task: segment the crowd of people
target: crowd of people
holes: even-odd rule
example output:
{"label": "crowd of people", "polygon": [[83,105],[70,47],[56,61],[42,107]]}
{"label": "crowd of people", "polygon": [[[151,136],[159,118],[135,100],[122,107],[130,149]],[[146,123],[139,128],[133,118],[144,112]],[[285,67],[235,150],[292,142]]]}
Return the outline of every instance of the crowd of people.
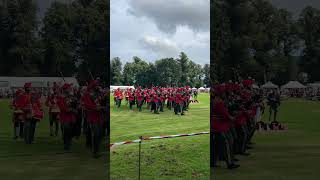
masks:
{"label": "crowd of people", "polygon": [[[86,136],[86,146],[92,150],[93,157],[97,158],[101,155],[99,150],[102,140],[105,135],[109,135],[110,129],[106,113],[107,113],[106,108],[108,108],[108,92],[101,87],[99,80],[93,80],[85,87],[75,88],[72,84],[66,83],[62,85],[54,84],[49,95],[47,96],[44,104],[47,106],[49,117],[50,136],[59,136],[59,130],[63,141],[63,149],[68,152],[71,150],[73,137],[77,139],[83,134]],[[32,144],[35,138],[36,124],[41,122],[44,117],[44,110],[42,102],[42,95],[36,91],[32,91],[32,83],[26,83],[23,89],[19,89],[16,91],[12,101],[11,107],[13,110],[13,129],[14,139],[22,138],[26,144]]]}
{"label": "crowd of people", "polygon": [[230,82],[222,84],[214,85],[211,96],[211,106],[212,110],[211,117],[211,135],[212,145],[211,152],[214,156],[211,159],[211,167],[218,167],[218,161],[225,161],[229,169],[238,168],[240,165],[235,162],[240,160],[236,158],[236,155],[242,155],[246,156],[251,155],[246,151],[252,148],[252,143],[251,141],[256,129],[256,122],[259,121],[261,115],[261,111],[263,107],[263,92],[258,89],[253,89],[252,86],[255,82],[250,79],[242,81],[241,83],[234,83]]}
{"label": "crowd of people", "polygon": [[126,90],[116,89],[114,92],[114,98],[115,106],[119,108],[121,107],[121,103],[124,99],[126,101],[126,105],[129,105],[130,110],[133,110],[134,104],[140,112],[142,109],[143,105],[146,105],[146,108],[155,114],[159,114],[159,112],[164,112],[165,106],[170,110],[174,109],[174,114],[179,115],[177,114],[184,115],[184,111],[188,111],[190,102],[197,102],[197,96],[198,92],[190,89],[187,85],[186,87],[176,88],[171,88],[173,87],[167,88],[162,87],[144,88],[139,87],[136,89],[130,88],[124,89]]}
{"label": "crowd of people", "polygon": [[[211,132],[210,130],[212,144],[211,153],[213,156],[210,163],[213,168],[218,166],[218,161],[225,161],[228,168],[231,169],[238,168],[240,165],[236,162],[240,160],[236,158],[236,155],[240,155],[247,156],[251,154],[246,151],[253,148],[252,139],[256,130],[283,130],[284,126],[280,124],[277,120],[278,107],[280,106],[280,95],[275,91],[270,91],[266,97],[264,97],[263,89],[253,88],[254,80],[248,79],[238,83],[228,82],[226,83],[214,85],[211,92]],[[265,99],[267,104],[269,107],[269,124],[264,122],[261,117],[265,109]]]}

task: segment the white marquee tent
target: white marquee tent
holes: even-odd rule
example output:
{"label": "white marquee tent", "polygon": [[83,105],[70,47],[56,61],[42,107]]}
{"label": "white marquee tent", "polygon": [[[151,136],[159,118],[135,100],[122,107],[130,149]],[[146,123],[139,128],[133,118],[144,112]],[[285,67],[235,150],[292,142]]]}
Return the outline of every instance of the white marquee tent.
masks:
{"label": "white marquee tent", "polygon": [[282,86],[281,85],[281,89],[303,89],[308,88],[299,82],[297,81],[289,81],[288,83]]}
{"label": "white marquee tent", "polygon": [[110,88],[111,93],[112,92],[117,89],[120,88],[118,89],[124,90],[129,88],[134,89],[135,89],[134,86],[117,86],[111,85]]}
{"label": "white marquee tent", "polygon": [[278,86],[274,84],[270,81],[260,87],[263,89],[278,89]]}

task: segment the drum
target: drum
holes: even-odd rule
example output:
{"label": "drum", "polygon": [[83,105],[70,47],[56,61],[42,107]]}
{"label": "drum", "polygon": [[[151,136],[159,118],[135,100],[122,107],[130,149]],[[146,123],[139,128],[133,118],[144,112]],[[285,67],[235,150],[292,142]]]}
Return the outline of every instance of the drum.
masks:
{"label": "drum", "polygon": [[14,111],[14,114],[23,114],[24,112],[22,110],[18,109]]}
{"label": "drum", "polygon": [[60,111],[60,109],[58,108],[52,108],[51,111],[51,113],[59,113]]}
{"label": "drum", "polygon": [[41,111],[34,111],[33,118],[39,121],[42,119],[43,119],[44,115],[45,114]]}
{"label": "drum", "polygon": [[18,109],[14,111],[15,120],[18,121],[16,120],[20,121],[23,121],[24,117],[24,112],[22,110]]}

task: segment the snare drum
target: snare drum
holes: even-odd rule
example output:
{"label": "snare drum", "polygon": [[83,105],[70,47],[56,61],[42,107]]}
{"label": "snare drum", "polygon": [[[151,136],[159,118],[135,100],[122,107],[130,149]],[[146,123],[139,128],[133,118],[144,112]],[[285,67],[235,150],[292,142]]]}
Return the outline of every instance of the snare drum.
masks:
{"label": "snare drum", "polygon": [[59,113],[60,111],[60,109],[58,108],[52,108],[51,111],[51,113]]}

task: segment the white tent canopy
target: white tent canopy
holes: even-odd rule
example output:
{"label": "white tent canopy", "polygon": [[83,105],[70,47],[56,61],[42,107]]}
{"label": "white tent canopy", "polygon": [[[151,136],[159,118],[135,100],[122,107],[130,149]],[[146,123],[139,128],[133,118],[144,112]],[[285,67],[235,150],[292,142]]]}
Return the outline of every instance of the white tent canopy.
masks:
{"label": "white tent canopy", "polygon": [[307,87],[305,86],[299,82],[297,81],[289,81],[289,82],[281,87],[281,89],[304,89]]}
{"label": "white tent canopy", "polygon": [[259,89],[259,86],[255,84],[254,85],[253,83],[252,88]]}
{"label": "white tent canopy", "polygon": [[274,84],[270,81],[265,84],[261,86],[261,88],[266,89],[278,89],[278,86]]}
{"label": "white tent canopy", "polygon": [[7,88],[19,88],[23,87],[25,83],[32,83],[32,87],[41,88],[43,88],[52,87],[54,82],[58,83],[59,84],[63,84],[64,82],[71,83],[75,86],[79,86],[78,81],[73,77],[64,77],[64,79],[60,77],[9,77],[4,76],[0,77],[0,83],[2,87],[7,86]]}
{"label": "white tent canopy", "polygon": [[320,88],[320,83],[311,83],[306,86],[308,87],[317,89]]}
{"label": "white tent canopy", "polygon": [[110,88],[111,91],[115,90],[119,88],[119,89],[124,90],[131,88],[131,89],[135,89],[134,86],[115,86],[111,85]]}

